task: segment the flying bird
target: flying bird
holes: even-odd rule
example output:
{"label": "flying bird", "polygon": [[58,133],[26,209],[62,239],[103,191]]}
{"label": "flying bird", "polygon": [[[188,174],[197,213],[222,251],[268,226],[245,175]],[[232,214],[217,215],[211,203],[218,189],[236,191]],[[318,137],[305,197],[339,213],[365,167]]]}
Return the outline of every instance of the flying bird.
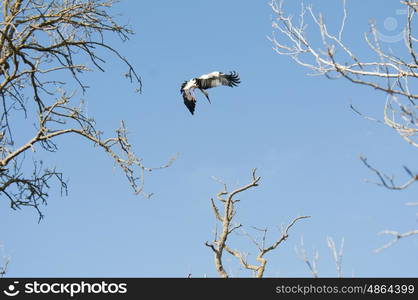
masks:
{"label": "flying bird", "polygon": [[194,94],[194,89],[198,88],[205,96],[210,104],[211,102],[209,96],[205,89],[216,87],[222,85],[232,87],[237,86],[240,82],[239,74],[234,71],[227,74],[220,72],[213,72],[201,76],[196,78],[193,78],[188,81],[183,82],[182,86],[180,91],[184,99],[184,103],[193,116],[196,103],[196,98]]}

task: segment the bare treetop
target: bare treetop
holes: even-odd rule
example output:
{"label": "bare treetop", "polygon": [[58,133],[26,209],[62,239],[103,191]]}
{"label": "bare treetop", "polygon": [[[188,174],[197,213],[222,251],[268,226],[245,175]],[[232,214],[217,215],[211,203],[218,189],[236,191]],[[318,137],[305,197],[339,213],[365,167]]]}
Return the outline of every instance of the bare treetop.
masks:
{"label": "bare treetop", "polygon": [[212,208],[217,222],[221,223],[221,228],[220,233],[216,230],[213,242],[207,242],[204,244],[214,252],[214,257],[215,267],[218,273],[221,277],[226,278],[230,276],[225,269],[224,263],[222,257],[225,252],[237,258],[242,267],[253,272],[256,278],[260,278],[264,276],[266,265],[268,261],[265,257],[269,252],[273,251],[289,237],[289,230],[300,220],[310,218],[310,216],[300,216],[293,219],[287,227],[283,229],[276,241],[269,246],[266,246],[266,242],[267,228],[263,229],[253,228],[264,233],[263,234],[260,242],[253,238],[248,233],[244,233],[258,249],[258,254],[256,257],[257,264],[251,264],[248,260],[245,254],[238,250],[231,247],[228,240],[232,233],[243,227],[243,225],[236,222],[236,215],[237,211],[236,204],[241,200],[236,198],[240,194],[259,185],[261,177],[256,175],[256,169],[252,169],[252,181],[230,192],[229,192],[226,184],[219,180],[218,181],[222,184],[224,189],[218,193],[216,197],[223,207],[222,213],[212,198],[211,200]]}
{"label": "bare treetop", "polygon": [[[50,1],[36,0],[2,0],[2,18],[0,24],[0,95],[2,111],[0,122],[0,192],[10,200],[11,207],[32,206],[38,210],[40,216],[39,204],[46,202],[51,180],[56,178],[63,192],[67,192],[67,185],[61,173],[52,168],[46,168],[36,159],[30,164],[23,158],[40,148],[47,151],[58,151],[56,137],[70,134],[74,134],[104,150],[124,172],[135,193],[143,195],[144,173],[153,169],[144,166],[141,159],[136,156],[128,140],[126,128],[123,121],[113,137],[103,137],[94,120],[85,113],[83,101],[77,98],[77,89],[86,92],[87,86],[80,77],[85,71],[105,70],[105,60],[100,56],[107,52],[126,65],[127,70],[125,76],[137,86],[136,90],[140,92],[142,87],[141,78],[127,59],[107,42],[109,35],[118,35],[123,42],[133,33],[129,28],[118,24],[108,11],[116,1],[110,0],[54,0]],[[35,123],[35,133],[31,138],[22,142],[15,139],[14,134],[20,120]],[[77,84],[68,85],[71,81]],[[169,166],[170,162],[161,167]]]}
{"label": "bare treetop", "polygon": [[6,91],[16,99],[23,100],[21,96],[13,88],[18,84],[33,87],[34,99],[43,107],[45,99],[41,96],[42,92],[55,94],[57,85],[61,87],[64,83],[44,79],[47,74],[61,70],[67,70],[85,92],[86,87],[79,78],[79,74],[92,69],[85,64],[78,63],[84,57],[88,58],[92,64],[100,70],[104,71],[103,65],[105,61],[99,56],[98,49],[103,48],[113,53],[128,66],[127,76],[139,84],[139,91],[141,87],[140,78],[128,61],[106,42],[106,32],[115,33],[123,40],[127,40],[132,31],[125,26],[118,25],[106,11],[115,3],[111,0],[103,1],[92,0],[86,1],[35,1],[31,0],[21,1],[11,1],[3,0],[3,16],[0,43],[1,56],[0,63],[4,78],[0,86],[0,91]]}
{"label": "bare treetop", "polygon": [[[386,38],[378,29],[375,22],[370,20],[370,29],[363,34],[364,40],[370,51],[367,59],[360,56],[344,39],[344,32],[348,22],[350,21],[345,0],[341,1],[342,5],[342,16],[339,27],[330,29],[327,25],[323,15],[315,12],[312,6],[302,5],[298,18],[294,18],[285,12],[284,5],[285,1],[279,1],[273,0],[270,4],[275,16],[272,26],[275,32],[270,39],[272,41],[274,50],[279,54],[288,56],[296,62],[312,71],[314,75],[323,75],[329,78],[344,78],[356,84],[368,86],[386,93],[387,97],[384,112],[384,123],[397,131],[406,141],[414,146],[418,147],[416,139],[418,133],[417,120],[417,110],[418,91],[415,87],[418,79],[418,54],[416,48],[417,39],[415,32],[417,3],[409,0],[400,2],[405,6],[405,27],[399,39],[393,40]],[[393,52],[392,48],[387,46],[397,42],[404,44],[405,55]],[[317,27],[317,37],[307,34],[309,19]]]}
{"label": "bare treetop", "polygon": [[[417,87],[418,79],[417,21],[418,3],[412,0],[400,1],[397,13],[404,18],[403,27],[399,35],[391,36],[385,36],[378,28],[375,21],[371,20],[369,28],[365,33],[358,33],[360,38],[368,48],[368,52],[356,53],[352,39],[349,44],[344,38],[344,31],[354,18],[350,18],[346,4],[346,0],[342,0],[341,16],[340,25],[336,28],[328,27],[324,16],[320,13],[315,12],[312,6],[302,4],[301,9],[296,18],[289,14],[284,8],[286,1],[280,0],[272,0],[270,4],[275,16],[272,24],[274,32],[270,39],[273,45],[273,49],[280,55],[288,56],[298,64],[306,68],[314,75],[322,75],[332,79],[341,78],[346,79],[355,84],[371,87],[385,95],[381,121],[364,115],[351,105],[353,111],[364,118],[384,124],[395,130],[407,143],[418,148],[418,91]],[[379,180],[377,184],[391,190],[403,190],[409,187],[418,180],[418,174],[412,172],[407,166],[403,167],[409,178],[404,184],[396,184],[394,178],[378,170],[369,163],[366,157],[360,157],[364,165],[376,174]],[[394,236],[393,240],[378,250],[386,249],[401,238],[418,234],[417,229],[400,234],[396,231],[387,230],[382,233]],[[314,30],[310,26],[309,35],[307,29],[312,23]]]}

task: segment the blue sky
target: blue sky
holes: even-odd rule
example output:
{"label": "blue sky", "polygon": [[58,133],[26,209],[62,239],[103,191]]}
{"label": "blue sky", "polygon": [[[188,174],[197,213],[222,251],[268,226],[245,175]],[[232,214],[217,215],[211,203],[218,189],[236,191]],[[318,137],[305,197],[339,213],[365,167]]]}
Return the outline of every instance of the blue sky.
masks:
{"label": "blue sky", "polygon": [[[126,43],[109,38],[131,62],[143,79],[143,94],[134,94],[134,87],[122,78],[124,67],[108,55],[107,72],[87,74],[84,78],[91,87],[85,97],[89,115],[94,116],[100,128],[110,135],[123,118],[129,130],[131,144],[147,166],[158,166],[179,152],[179,157],[170,168],[147,175],[145,190],[155,194],[150,200],[135,196],[123,175],[105,154],[76,137],[59,139],[60,152],[53,154],[38,154],[50,166],[56,166],[69,180],[69,196],[61,197],[55,189],[43,211],[46,218],[38,225],[36,212],[29,209],[11,211],[6,201],[0,201],[0,239],[3,254],[11,258],[7,276],[76,277],[80,276],[123,277],[154,277],[217,276],[213,262],[213,253],[203,243],[212,240],[215,221],[209,201],[222,188],[211,176],[223,179],[232,188],[248,183],[252,167],[262,177],[260,186],[242,195],[236,219],[245,225],[269,228],[268,241],[273,242],[278,236],[280,227],[300,215],[313,216],[293,226],[288,241],[267,256],[269,261],[265,276],[307,277],[311,274],[294,250],[302,238],[309,255],[315,248],[319,251],[318,276],[336,276],[335,266],[325,240],[330,235],[338,245],[344,237],[343,275],[349,277],[386,277],[417,276],[418,240],[411,237],[376,255],[373,251],[388,241],[388,237],[378,235],[384,228],[402,232],[417,228],[416,210],[404,203],[416,201],[416,186],[401,192],[389,191],[364,181],[376,177],[360,163],[359,155],[368,156],[369,162],[401,180],[406,178],[401,166],[407,165],[415,172],[416,150],[404,142],[393,130],[356,116],[349,108],[350,102],[365,113],[381,119],[385,95],[364,87],[354,86],[343,80],[331,81],[324,78],[307,76],[307,71],[289,59],[276,54],[267,38],[272,33],[271,22],[273,15],[267,1],[183,1],[123,1],[111,9],[122,23],[128,22],[136,34]],[[387,17],[395,17],[401,25],[403,19],[395,13],[401,6],[398,1],[376,6],[377,1],[349,1],[346,40],[366,58],[369,54],[361,37],[368,28],[369,19],[375,19],[380,27]],[[240,73],[242,85],[233,89],[222,87],[210,91],[212,105],[199,95],[195,115],[191,116],[183,104],[179,91],[182,81],[216,70],[226,72],[235,70]],[[316,10],[324,12],[330,23],[337,24],[342,14],[340,1],[312,1]],[[255,248],[244,236],[233,236],[234,246],[254,258]],[[234,276],[252,276],[241,268],[233,258],[225,256],[226,269]],[[300,1],[287,1],[289,12],[297,13]]]}

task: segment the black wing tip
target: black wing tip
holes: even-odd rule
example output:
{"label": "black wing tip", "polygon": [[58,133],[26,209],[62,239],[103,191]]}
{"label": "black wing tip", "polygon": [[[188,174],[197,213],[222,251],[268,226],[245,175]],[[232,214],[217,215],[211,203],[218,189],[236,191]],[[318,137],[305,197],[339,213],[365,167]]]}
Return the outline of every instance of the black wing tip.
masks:
{"label": "black wing tip", "polygon": [[229,82],[229,86],[232,87],[236,86],[241,83],[240,80],[239,73],[235,71],[229,71],[231,72],[227,75],[226,76]]}
{"label": "black wing tip", "polygon": [[184,93],[183,92],[183,97],[184,103],[185,105],[192,115],[194,115],[195,107],[196,103],[195,105],[195,100],[193,99],[188,98],[186,94]]}
{"label": "black wing tip", "polygon": [[185,103],[185,104],[188,109],[192,115],[194,115],[195,107],[194,103],[186,102]]}

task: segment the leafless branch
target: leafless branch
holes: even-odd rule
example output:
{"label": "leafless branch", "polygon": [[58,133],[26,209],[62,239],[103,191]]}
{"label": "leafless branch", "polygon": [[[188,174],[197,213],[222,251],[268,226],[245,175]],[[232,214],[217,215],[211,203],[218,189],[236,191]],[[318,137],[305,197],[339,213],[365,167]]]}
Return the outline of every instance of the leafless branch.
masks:
{"label": "leafless branch", "polygon": [[[29,206],[37,209],[40,220],[43,216],[39,208],[39,204],[45,204],[49,196],[47,192],[55,179],[63,192],[67,194],[67,185],[61,173],[52,168],[44,168],[35,154],[40,150],[53,152],[59,150],[58,137],[75,135],[97,147],[112,158],[115,164],[123,171],[135,193],[150,196],[144,192],[144,181],[145,173],[167,167],[173,162],[174,158],[160,167],[151,168],[144,165],[142,159],[137,156],[128,140],[127,130],[123,120],[113,136],[104,138],[95,121],[84,112],[84,101],[78,100],[77,90],[69,91],[67,87],[71,81],[78,86],[84,96],[88,88],[81,75],[89,71],[105,71],[105,59],[101,57],[107,51],[128,68],[125,75],[136,86],[136,90],[140,92],[142,88],[141,78],[128,60],[107,42],[110,35],[117,35],[125,42],[133,32],[127,26],[119,25],[109,11],[115,0],[0,0],[2,7],[2,18],[0,18],[0,96],[2,113],[0,119],[0,194],[9,201],[13,209]],[[33,131],[33,135],[28,139],[13,134],[24,126],[28,127],[26,133]],[[34,161],[35,168],[27,164],[29,156]]]}
{"label": "leafless branch", "polygon": [[[10,262],[10,257],[7,256],[3,254],[2,256],[3,262],[1,267],[0,265],[0,278],[4,277],[4,276],[7,272],[8,267]],[[0,245],[0,247],[3,251],[3,245]],[[1,252],[3,252],[2,250]]]}
{"label": "leafless branch", "polygon": [[[238,194],[253,187],[258,186],[258,183],[261,178],[256,176],[256,168],[252,172],[252,180],[250,184],[246,185],[235,190],[230,193],[227,192],[226,184],[224,186],[224,190],[217,194],[218,200],[223,201],[224,207],[223,216],[220,216],[219,211],[212,199],[212,206],[216,216],[218,220],[222,222],[222,231],[219,237],[212,243],[206,242],[206,246],[210,247],[213,251],[215,255],[215,266],[217,270],[221,277],[229,277],[223,266],[222,261],[222,256],[226,246],[226,242],[228,237],[231,232],[231,222],[235,213],[234,205],[236,201],[233,197]],[[221,198],[221,196],[226,196],[225,198]]]}
{"label": "leafless branch", "polygon": [[418,180],[418,175],[412,173],[405,165],[404,168],[405,172],[407,173],[410,178],[411,179],[407,180],[404,184],[399,185],[395,184],[393,175],[392,177],[384,173],[373,167],[368,163],[367,158],[363,157],[360,157],[360,158],[364,165],[376,174],[379,179],[379,182],[375,183],[377,185],[382,186],[388,189],[393,190],[402,190],[407,188],[416,181]]}
{"label": "leafless branch", "polygon": [[215,240],[211,243],[207,242],[204,244],[214,252],[215,267],[220,276],[225,278],[229,276],[225,269],[222,259],[224,251],[237,258],[241,265],[246,269],[253,271],[256,277],[259,278],[263,277],[267,261],[264,256],[269,252],[275,249],[288,238],[288,231],[294,226],[296,222],[302,219],[309,218],[309,216],[301,216],[294,219],[284,230],[276,241],[270,247],[265,247],[265,244],[267,229],[260,230],[263,232],[262,242],[260,244],[247,233],[243,231],[245,235],[249,237],[258,248],[259,252],[256,258],[258,264],[252,264],[248,262],[246,255],[237,250],[234,249],[227,245],[228,238],[231,233],[237,229],[242,227],[243,225],[239,223],[233,224],[232,222],[236,213],[236,209],[235,204],[240,200],[233,198],[237,195],[253,187],[257,187],[261,178],[256,175],[256,169],[253,169],[252,174],[252,181],[248,184],[229,192],[225,183],[221,182],[224,188],[217,196],[218,200],[223,204],[223,215],[221,215],[213,199],[211,199],[212,208],[216,218],[222,225],[222,230],[219,236],[215,233]]}
{"label": "leafless branch", "polygon": [[407,232],[401,233],[391,230],[385,230],[380,233],[381,234],[392,236],[394,237],[393,239],[381,247],[375,250],[375,253],[378,253],[390,247],[400,240],[402,238],[418,235],[418,230],[412,230]]}
{"label": "leafless branch", "polygon": [[10,261],[9,259],[6,259],[3,265],[0,269],[0,278],[5,277],[3,276],[7,273],[7,269]]}
{"label": "leafless branch", "polygon": [[[341,26],[332,32],[326,24],[322,15],[315,12],[312,6],[302,5],[298,21],[284,11],[284,0],[272,0],[270,5],[275,15],[272,25],[274,31],[270,39],[277,54],[288,56],[300,65],[312,71],[311,75],[321,75],[331,78],[344,78],[356,84],[369,86],[386,94],[387,100],[384,109],[384,123],[398,132],[404,140],[416,147],[418,147],[415,137],[418,137],[417,116],[417,105],[418,93],[414,90],[418,77],[418,62],[416,48],[417,39],[414,34],[414,28],[417,7],[415,1],[401,1],[406,6],[405,13],[406,26],[403,31],[403,35],[389,38],[380,33],[375,23],[370,21],[370,31],[364,34],[364,42],[369,48],[374,59],[360,57],[347,44],[343,37],[344,30],[349,22],[346,1],[342,1],[342,17]],[[387,44],[394,43],[401,40],[405,41],[406,56],[396,55]],[[308,37],[307,31],[309,20],[317,27],[317,38]]]}
{"label": "leafless branch", "polygon": [[[285,11],[285,0],[272,0],[270,5],[275,17],[272,24],[273,32],[270,38],[274,50],[280,55],[288,56],[298,64],[308,69],[311,75],[325,76],[330,79],[343,78],[355,84],[367,86],[382,92],[386,96],[383,108],[382,121],[364,115],[352,106],[353,111],[364,118],[384,124],[397,132],[402,139],[414,147],[418,147],[418,92],[417,88],[418,76],[418,58],[417,47],[418,39],[416,33],[418,3],[414,0],[399,1],[402,7],[400,17],[404,18],[404,25],[399,34],[392,36],[383,35],[374,21],[370,21],[370,26],[368,32],[364,33],[364,45],[370,50],[366,55],[357,53],[344,39],[344,30],[350,21],[346,5],[346,1],[342,1],[342,19],[340,28],[328,27],[322,14],[315,12],[312,6],[302,5],[298,19],[294,18]],[[418,180],[418,174],[411,171],[408,167],[403,167],[409,178],[402,184],[395,183],[394,178],[382,172],[370,165],[364,156],[360,159],[368,169],[375,173],[379,180],[376,184],[391,190],[403,190],[409,187]],[[377,250],[380,251],[389,247],[402,237],[412,235],[415,231],[399,234],[394,231],[384,231],[385,234],[395,235],[395,239]],[[395,53],[392,46],[399,42]],[[312,24],[315,28],[309,27],[309,35],[307,28]]]}
{"label": "leafless branch", "polygon": [[296,252],[301,259],[302,259],[309,269],[309,270],[314,278],[318,278],[318,272],[317,263],[319,259],[319,252],[316,250],[314,250],[313,256],[311,260],[309,258],[306,249],[305,250],[303,239],[301,239],[301,244],[300,248],[296,247]]}
{"label": "leafless branch", "polygon": [[337,273],[340,278],[343,277],[342,268],[342,261],[344,246],[344,238],[342,238],[341,242],[340,249],[338,250],[335,244],[333,239],[331,237],[327,237],[327,244],[329,248],[331,251],[336,267],[337,271]]}

